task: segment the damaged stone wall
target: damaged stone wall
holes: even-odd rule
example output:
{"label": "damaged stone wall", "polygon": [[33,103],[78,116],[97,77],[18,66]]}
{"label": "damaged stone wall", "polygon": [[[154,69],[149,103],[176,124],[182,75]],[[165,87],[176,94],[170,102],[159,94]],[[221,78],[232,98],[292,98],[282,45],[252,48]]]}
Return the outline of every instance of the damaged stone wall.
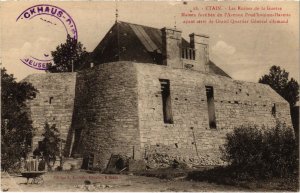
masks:
{"label": "damaged stone wall", "polygon": [[79,140],[80,142],[73,151],[79,152],[85,157],[92,155],[93,159],[93,167],[105,168],[112,154],[119,154],[131,157],[134,153],[135,158],[139,158],[140,145],[137,107],[138,103],[137,96],[137,74],[135,69],[126,62],[115,62],[117,63],[102,64],[78,73],[76,92],[75,113],[73,118],[74,122],[73,126],[75,131],[79,133],[80,139],[76,138],[75,143]]}
{"label": "damaged stone wall", "polygon": [[42,134],[44,131],[44,127],[46,120],[49,125],[55,124],[58,129],[60,133],[60,137],[66,140],[71,125],[74,105],[75,91],[76,77],[76,73],[48,73],[44,74],[36,74],[30,75],[21,81],[30,82],[38,91],[36,98],[27,102],[30,112],[30,117],[33,122],[33,126],[36,130],[35,135],[33,139],[33,151],[37,146],[39,141],[43,139]]}
{"label": "damaged stone wall", "polygon": [[[94,167],[105,168],[112,154],[120,154],[137,159],[158,157],[172,163],[173,159],[191,164],[216,165],[222,164],[219,148],[225,141],[226,134],[236,127],[249,124],[264,125],[270,127],[276,125],[276,119],[291,125],[289,104],[267,85],[233,80],[223,76],[208,74],[186,69],[173,69],[167,66],[127,62],[113,62],[115,63],[102,64],[77,73],[58,73],[30,75],[24,80],[32,83],[39,91],[36,98],[29,102],[30,109],[34,127],[38,128],[34,142],[35,148],[41,137],[45,121],[51,124],[56,124],[60,131],[63,138],[67,140],[65,155],[73,154],[80,154],[84,157],[91,156]],[[164,123],[160,79],[169,80],[170,87],[172,123]],[[210,128],[209,123],[208,108],[206,92],[206,85],[213,88],[216,128]]]}
{"label": "damaged stone wall", "polygon": [[[135,64],[138,73],[139,117],[140,138],[142,149],[146,158],[151,154],[166,154],[180,161],[193,162],[197,164],[210,165],[218,165],[224,163],[220,159],[220,152],[219,148],[225,141],[226,134],[236,127],[243,125],[264,125],[268,127],[274,126],[277,119],[291,125],[290,115],[288,103],[276,93],[269,86],[260,84],[233,80],[222,76],[207,74],[189,70],[177,69],[172,69],[168,67],[148,64]],[[174,124],[166,124],[163,120],[163,114],[161,90],[159,79],[166,79],[170,80],[171,103]],[[209,124],[207,99],[205,86],[212,86],[214,90],[214,102],[217,129],[210,128]],[[276,113],[272,112],[275,103],[276,109]]]}

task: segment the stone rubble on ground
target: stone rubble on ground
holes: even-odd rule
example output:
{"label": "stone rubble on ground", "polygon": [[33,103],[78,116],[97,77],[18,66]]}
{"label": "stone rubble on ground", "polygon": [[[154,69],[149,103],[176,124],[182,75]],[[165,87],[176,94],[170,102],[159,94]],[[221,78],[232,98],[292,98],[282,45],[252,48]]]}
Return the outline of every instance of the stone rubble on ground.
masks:
{"label": "stone rubble on ground", "polygon": [[195,164],[194,160],[190,159],[189,161],[181,160],[178,159],[178,158],[170,156],[167,154],[156,153],[154,154],[149,154],[147,158],[146,159],[146,165],[148,169],[163,168],[173,167],[174,168],[190,168]]}
{"label": "stone rubble on ground", "polygon": [[80,185],[76,185],[73,187],[81,189],[85,191],[97,191],[99,189],[103,189],[116,187],[116,186],[104,184],[93,184],[85,185],[87,184],[84,184]]}

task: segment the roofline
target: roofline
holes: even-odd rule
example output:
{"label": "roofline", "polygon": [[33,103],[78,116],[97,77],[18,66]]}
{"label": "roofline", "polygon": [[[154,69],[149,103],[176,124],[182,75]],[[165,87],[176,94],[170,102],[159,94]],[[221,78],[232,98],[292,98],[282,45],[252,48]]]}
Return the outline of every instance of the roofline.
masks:
{"label": "roofline", "polygon": [[168,30],[179,32],[180,32],[181,34],[182,30],[174,28],[168,27],[165,27],[161,28],[161,31]]}
{"label": "roofline", "polygon": [[188,35],[191,36],[197,36],[202,37],[209,38],[209,36],[205,34],[198,34],[192,33]]}
{"label": "roofline", "polygon": [[110,32],[114,27],[116,24],[117,26],[117,22],[115,22],[109,29],[106,34],[105,34],[101,40],[96,46],[91,53],[94,53],[95,49],[105,40],[105,36],[106,38]]}
{"label": "roofline", "polygon": [[150,26],[138,24],[124,21],[117,21],[117,23],[126,23],[130,24],[137,25],[145,27],[154,29],[159,30],[161,29],[159,28],[158,28]]}
{"label": "roofline", "polygon": [[220,75],[223,76],[230,78],[234,80],[228,73],[221,68],[214,62],[211,60],[208,61],[214,64],[212,65],[214,65],[220,69],[225,75]]}

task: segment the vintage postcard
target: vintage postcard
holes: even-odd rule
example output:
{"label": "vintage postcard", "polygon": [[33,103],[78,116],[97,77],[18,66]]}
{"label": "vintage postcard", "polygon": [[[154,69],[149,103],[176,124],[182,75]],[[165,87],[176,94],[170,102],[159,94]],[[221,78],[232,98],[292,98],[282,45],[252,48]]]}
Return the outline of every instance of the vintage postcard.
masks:
{"label": "vintage postcard", "polygon": [[1,119],[1,191],[71,192],[75,191],[118,192],[161,192],[200,192],[299,191],[299,5],[299,1],[4,1],[0,3]]}

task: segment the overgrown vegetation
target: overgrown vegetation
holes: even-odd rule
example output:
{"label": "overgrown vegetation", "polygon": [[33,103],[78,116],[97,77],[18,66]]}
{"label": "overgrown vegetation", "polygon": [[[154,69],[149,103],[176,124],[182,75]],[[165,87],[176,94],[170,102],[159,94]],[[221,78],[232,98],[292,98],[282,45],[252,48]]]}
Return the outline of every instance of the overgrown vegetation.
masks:
{"label": "overgrown vegetation", "polygon": [[32,122],[29,118],[28,114],[26,110],[26,101],[35,98],[37,91],[30,83],[22,82],[17,82],[12,74],[7,74],[6,68],[1,68],[1,168],[7,171],[11,170],[30,150],[31,146],[31,142],[34,130],[32,126]]}
{"label": "overgrown vegetation", "polygon": [[289,73],[284,70],[286,69],[281,69],[280,66],[275,66],[275,65],[270,68],[269,73],[269,74],[264,75],[259,79],[259,83],[266,84],[268,85],[280,95],[287,101],[289,102],[290,106],[290,110],[294,129],[297,136],[298,138],[299,130],[299,108],[295,108],[297,103],[299,100],[299,85],[297,81],[293,78],[289,79]]}
{"label": "overgrown vegetation", "polygon": [[280,66],[275,66],[275,65],[270,68],[269,73],[269,74],[264,75],[259,79],[259,83],[266,84],[267,84],[273,89],[286,100],[289,102],[291,109],[296,104],[299,99],[299,85],[297,81],[293,78],[292,77],[289,81],[289,73],[284,70],[286,69],[281,69]]}
{"label": "overgrown vegetation", "polygon": [[244,175],[255,178],[278,177],[285,177],[297,170],[298,163],[297,152],[297,147],[295,137],[292,129],[287,127],[283,124],[278,123],[275,128],[267,129],[260,129],[256,127],[241,127],[236,129],[231,133],[227,134],[227,140],[222,151],[224,160],[231,164],[229,165],[234,168],[238,168],[239,173],[237,177],[241,177]]}
{"label": "overgrown vegetation", "polygon": [[291,185],[293,189],[298,189],[298,163],[299,159],[296,140],[294,134],[293,129],[285,126],[287,125],[278,123],[274,128],[243,127],[237,128],[231,133],[227,134],[225,145],[221,148],[223,155],[223,159],[228,162],[228,166],[224,167],[220,167],[203,171],[196,171],[189,173],[188,178],[199,181],[207,181],[224,184],[237,185],[243,182],[250,182],[274,179],[282,179],[281,182],[286,181],[291,183],[284,186]]}
{"label": "overgrown vegetation", "polygon": [[85,67],[83,66],[88,63],[88,60],[89,54],[83,46],[81,42],[77,41],[77,39],[73,38],[69,35],[67,35],[67,39],[66,42],[56,47],[56,50],[51,52],[53,58],[54,64],[49,64],[48,68],[48,72],[54,73],[61,72],[68,72],[77,71]]}
{"label": "overgrown vegetation", "polygon": [[41,135],[44,137],[43,139],[37,148],[33,152],[35,156],[42,156],[46,163],[49,169],[51,170],[54,165],[56,160],[56,156],[58,156],[60,152],[59,146],[60,142],[60,138],[59,137],[60,135],[58,129],[57,129],[55,124],[54,124],[50,127],[48,123],[46,121],[44,128],[45,132]]}

